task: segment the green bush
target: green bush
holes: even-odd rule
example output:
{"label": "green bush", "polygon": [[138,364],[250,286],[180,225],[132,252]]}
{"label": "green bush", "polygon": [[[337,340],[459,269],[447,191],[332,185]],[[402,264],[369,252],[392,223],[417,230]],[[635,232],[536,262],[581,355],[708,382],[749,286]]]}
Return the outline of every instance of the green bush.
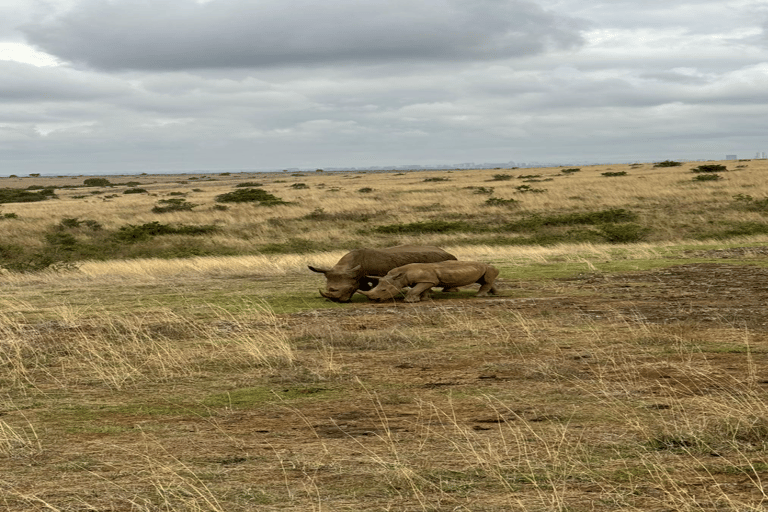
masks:
{"label": "green bush", "polygon": [[295,183],[291,185],[291,188],[298,189],[307,189],[310,187],[305,183]]}
{"label": "green bush", "polygon": [[263,185],[262,183],[252,182],[245,182],[235,185],[236,188],[260,187]]}
{"label": "green bush", "polygon": [[41,201],[57,197],[54,192],[54,188],[45,188],[37,192],[32,192],[27,190],[6,188],[2,188],[0,191],[0,203],[20,203]]}
{"label": "green bush", "polygon": [[152,213],[162,213],[186,211],[190,211],[200,204],[190,203],[186,202],[186,199],[180,198],[173,198],[171,199],[161,199],[156,206],[152,208]]}
{"label": "green bush", "polygon": [[662,167],[660,168],[669,167],[675,167],[680,166],[683,164],[680,162],[668,160],[666,160],[661,162],[655,163],[653,167]]}
{"label": "green bush", "polygon": [[430,178],[426,178],[422,181],[427,182],[441,182],[450,181],[450,179],[449,178],[441,177],[432,177]]}
{"label": "green bush", "polygon": [[697,173],[712,173],[728,171],[727,170],[726,166],[718,164],[705,164],[692,169],[692,172]]}
{"label": "green bush", "polygon": [[131,194],[148,193],[146,189],[140,188],[129,188],[125,190],[124,189],[123,194]]}
{"label": "green bush", "polygon": [[578,172],[582,171],[581,170],[580,168],[570,168],[566,169],[562,169],[561,172],[562,173],[566,174],[570,174]]}
{"label": "green bush", "polygon": [[288,203],[260,188],[246,188],[234,191],[216,196],[215,200],[218,202],[227,203],[254,202],[267,206],[284,204],[288,204]]}
{"label": "green bush", "polygon": [[357,191],[360,193],[370,193],[374,191],[374,189],[370,187],[364,187],[360,189]]}
{"label": "green bush", "polygon": [[494,174],[491,180],[487,180],[490,181],[508,181],[513,179],[513,176],[508,174]]}
{"label": "green bush", "polygon": [[84,180],[84,186],[93,187],[109,186],[113,184],[107,179],[105,178],[88,178]]}
{"label": "green bush", "polygon": [[626,176],[628,172],[624,171],[619,171],[617,172],[606,172],[600,173],[604,176],[609,177],[615,177]]}

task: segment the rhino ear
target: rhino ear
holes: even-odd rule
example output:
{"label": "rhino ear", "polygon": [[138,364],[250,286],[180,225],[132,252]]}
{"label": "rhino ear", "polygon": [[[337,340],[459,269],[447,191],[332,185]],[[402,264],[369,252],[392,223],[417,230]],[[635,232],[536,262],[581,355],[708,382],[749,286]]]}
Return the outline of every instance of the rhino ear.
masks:
{"label": "rhino ear", "polygon": [[327,269],[322,269],[314,267],[310,265],[308,265],[308,267],[311,271],[325,274],[330,271]]}

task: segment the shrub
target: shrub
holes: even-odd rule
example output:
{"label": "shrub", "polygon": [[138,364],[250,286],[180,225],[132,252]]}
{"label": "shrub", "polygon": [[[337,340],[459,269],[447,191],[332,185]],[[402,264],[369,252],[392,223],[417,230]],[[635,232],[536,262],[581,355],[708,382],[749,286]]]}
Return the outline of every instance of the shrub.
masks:
{"label": "shrub", "polygon": [[580,168],[570,168],[566,169],[562,169],[561,172],[562,173],[566,174],[570,174],[578,172],[582,171],[581,170]]}
{"label": "shrub", "polygon": [[692,169],[692,172],[697,173],[712,173],[728,171],[727,170],[726,166],[718,164],[707,164],[705,165],[701,165],[697,167]]}
{"label": "shrub", "polygon": [[609,177],[615,177],[626,176],[628,172],[624,171],[619,171],[617,172],[606,172],[600,173],[604,176]]}
{"label": "shrub", "polygon": [[494,174],[491,180],[487,180],[490,181],[508,181],[514,178],[512,177],[514,176],[507,174]]}
{"label": "shrub", "polygon": [[0,203],[14,203],[35,202],[57,197],[54,192],[54,188],[46,188],[37,192],[32,192],[27,190],[4,188],[0,190]]}
{"label": "shrub", "polygon": [[255,202],[267,206],[283,204],[288,204],[288,203],[260,188],[245,188],[216,196],[215,200],[218,202],[228,203],[251,202]]}
{"label": "shrub", "polygon": [[360,193],[370,193],[374,191],[374,189],[370,187],[364,187],[360,189],[357,191]]}
{"label": "shrub", "polygon": [[84,186],[92,187],[109,186],[113,184],[107,179],[105,178],[88,178],[84,180]]}
{"label": "shrub", "polygon": [[245,182],[235,185],[236,188],[257,187],[261,187],[263,184],[261,183],[253,182]]}
{"label": "shrub", "polygon": [[186,199],[180,198],[174,198],[172,199],[161,199],[158,203],[152,210],[153,213],[163,213],[185,211],[191,211],[195,207],[200,205],[186,202]]}
{"label": "shrub", "polygon": [[680,166],[683,164],[680,162],[668,160],[666,160],[661,162],[655,163],[653,167],[662,167],[660,168],[669,167],[675,167]]}
{"label": "shrub", "polygon": [[430,178],[426,178],[422,181],[427,182],[439,182],[450,181],[450,179],[449,178],[441,177],[432,177]]}
{"label": "shrub", "polygon": [[297,189],[307,189],[310,187],[305,183],[295,183],[291,185],[292,188]]}
{"label": "shrub", "polygon": [[123,191],[123,194],[133,194],[144,193],[148,193],[146,189],[140,188],[130,188]]}

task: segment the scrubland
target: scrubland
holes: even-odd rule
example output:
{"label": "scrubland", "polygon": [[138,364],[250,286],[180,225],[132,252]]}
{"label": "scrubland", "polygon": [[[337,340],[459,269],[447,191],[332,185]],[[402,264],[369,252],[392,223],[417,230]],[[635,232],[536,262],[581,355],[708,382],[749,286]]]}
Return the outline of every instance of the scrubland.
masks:
{"label": "scrubland", "polygon": [[[768,472],[768,357],[767,160],[719,162],[726,170],[695,173],[700,161],[667,168],[646,164],[569,168],[383,172],[108,176],[109,185],[83,186],[87,177],[0,177],[5,195],[53,189],[55,197],[35,202],[2,202],[0,214],[0,505],[9,511],[468,510],[585,511],[590,510],[764,510]],[[462,259],[486,261],[501,269],[499,296],[475,299],[472,288],[421,303],[370,303],[359,295],[349,304],[328,303],[318,295],[325,280],[306,265],[330,266],[349,249],[404,244],[437,244]],[[276,201],[224,202],[225,194],[260,189]]]}

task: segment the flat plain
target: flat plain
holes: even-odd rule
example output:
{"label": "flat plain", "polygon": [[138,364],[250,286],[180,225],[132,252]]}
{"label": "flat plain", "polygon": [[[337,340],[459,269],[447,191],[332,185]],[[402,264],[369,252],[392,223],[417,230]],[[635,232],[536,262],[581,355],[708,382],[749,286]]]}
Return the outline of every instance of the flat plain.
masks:
{"label": "flat plain", "polygon": [[[0,419],[0,505],[10,511],[243,511],[247,510],[384,511],[609,511],[765,510],[768,472],[768,191],[768,160],[551,168],[440,171],[106,176],[107,184],[85,185],[89,177],[0,177],[2,190],[56,193],[43,201],[0,203]],[[350,249],[405,243],[437,244],[462,259],[484,261],[500,268],[499,295],[477,299],[473,287],[454,293],[437,292],[425,303],[371,302],[359,295],[346,305],[325,301],[318,292],[325,280],[306,265],[331,265]],[[256,190],[258,199],[229,202],[226,194]]]}

